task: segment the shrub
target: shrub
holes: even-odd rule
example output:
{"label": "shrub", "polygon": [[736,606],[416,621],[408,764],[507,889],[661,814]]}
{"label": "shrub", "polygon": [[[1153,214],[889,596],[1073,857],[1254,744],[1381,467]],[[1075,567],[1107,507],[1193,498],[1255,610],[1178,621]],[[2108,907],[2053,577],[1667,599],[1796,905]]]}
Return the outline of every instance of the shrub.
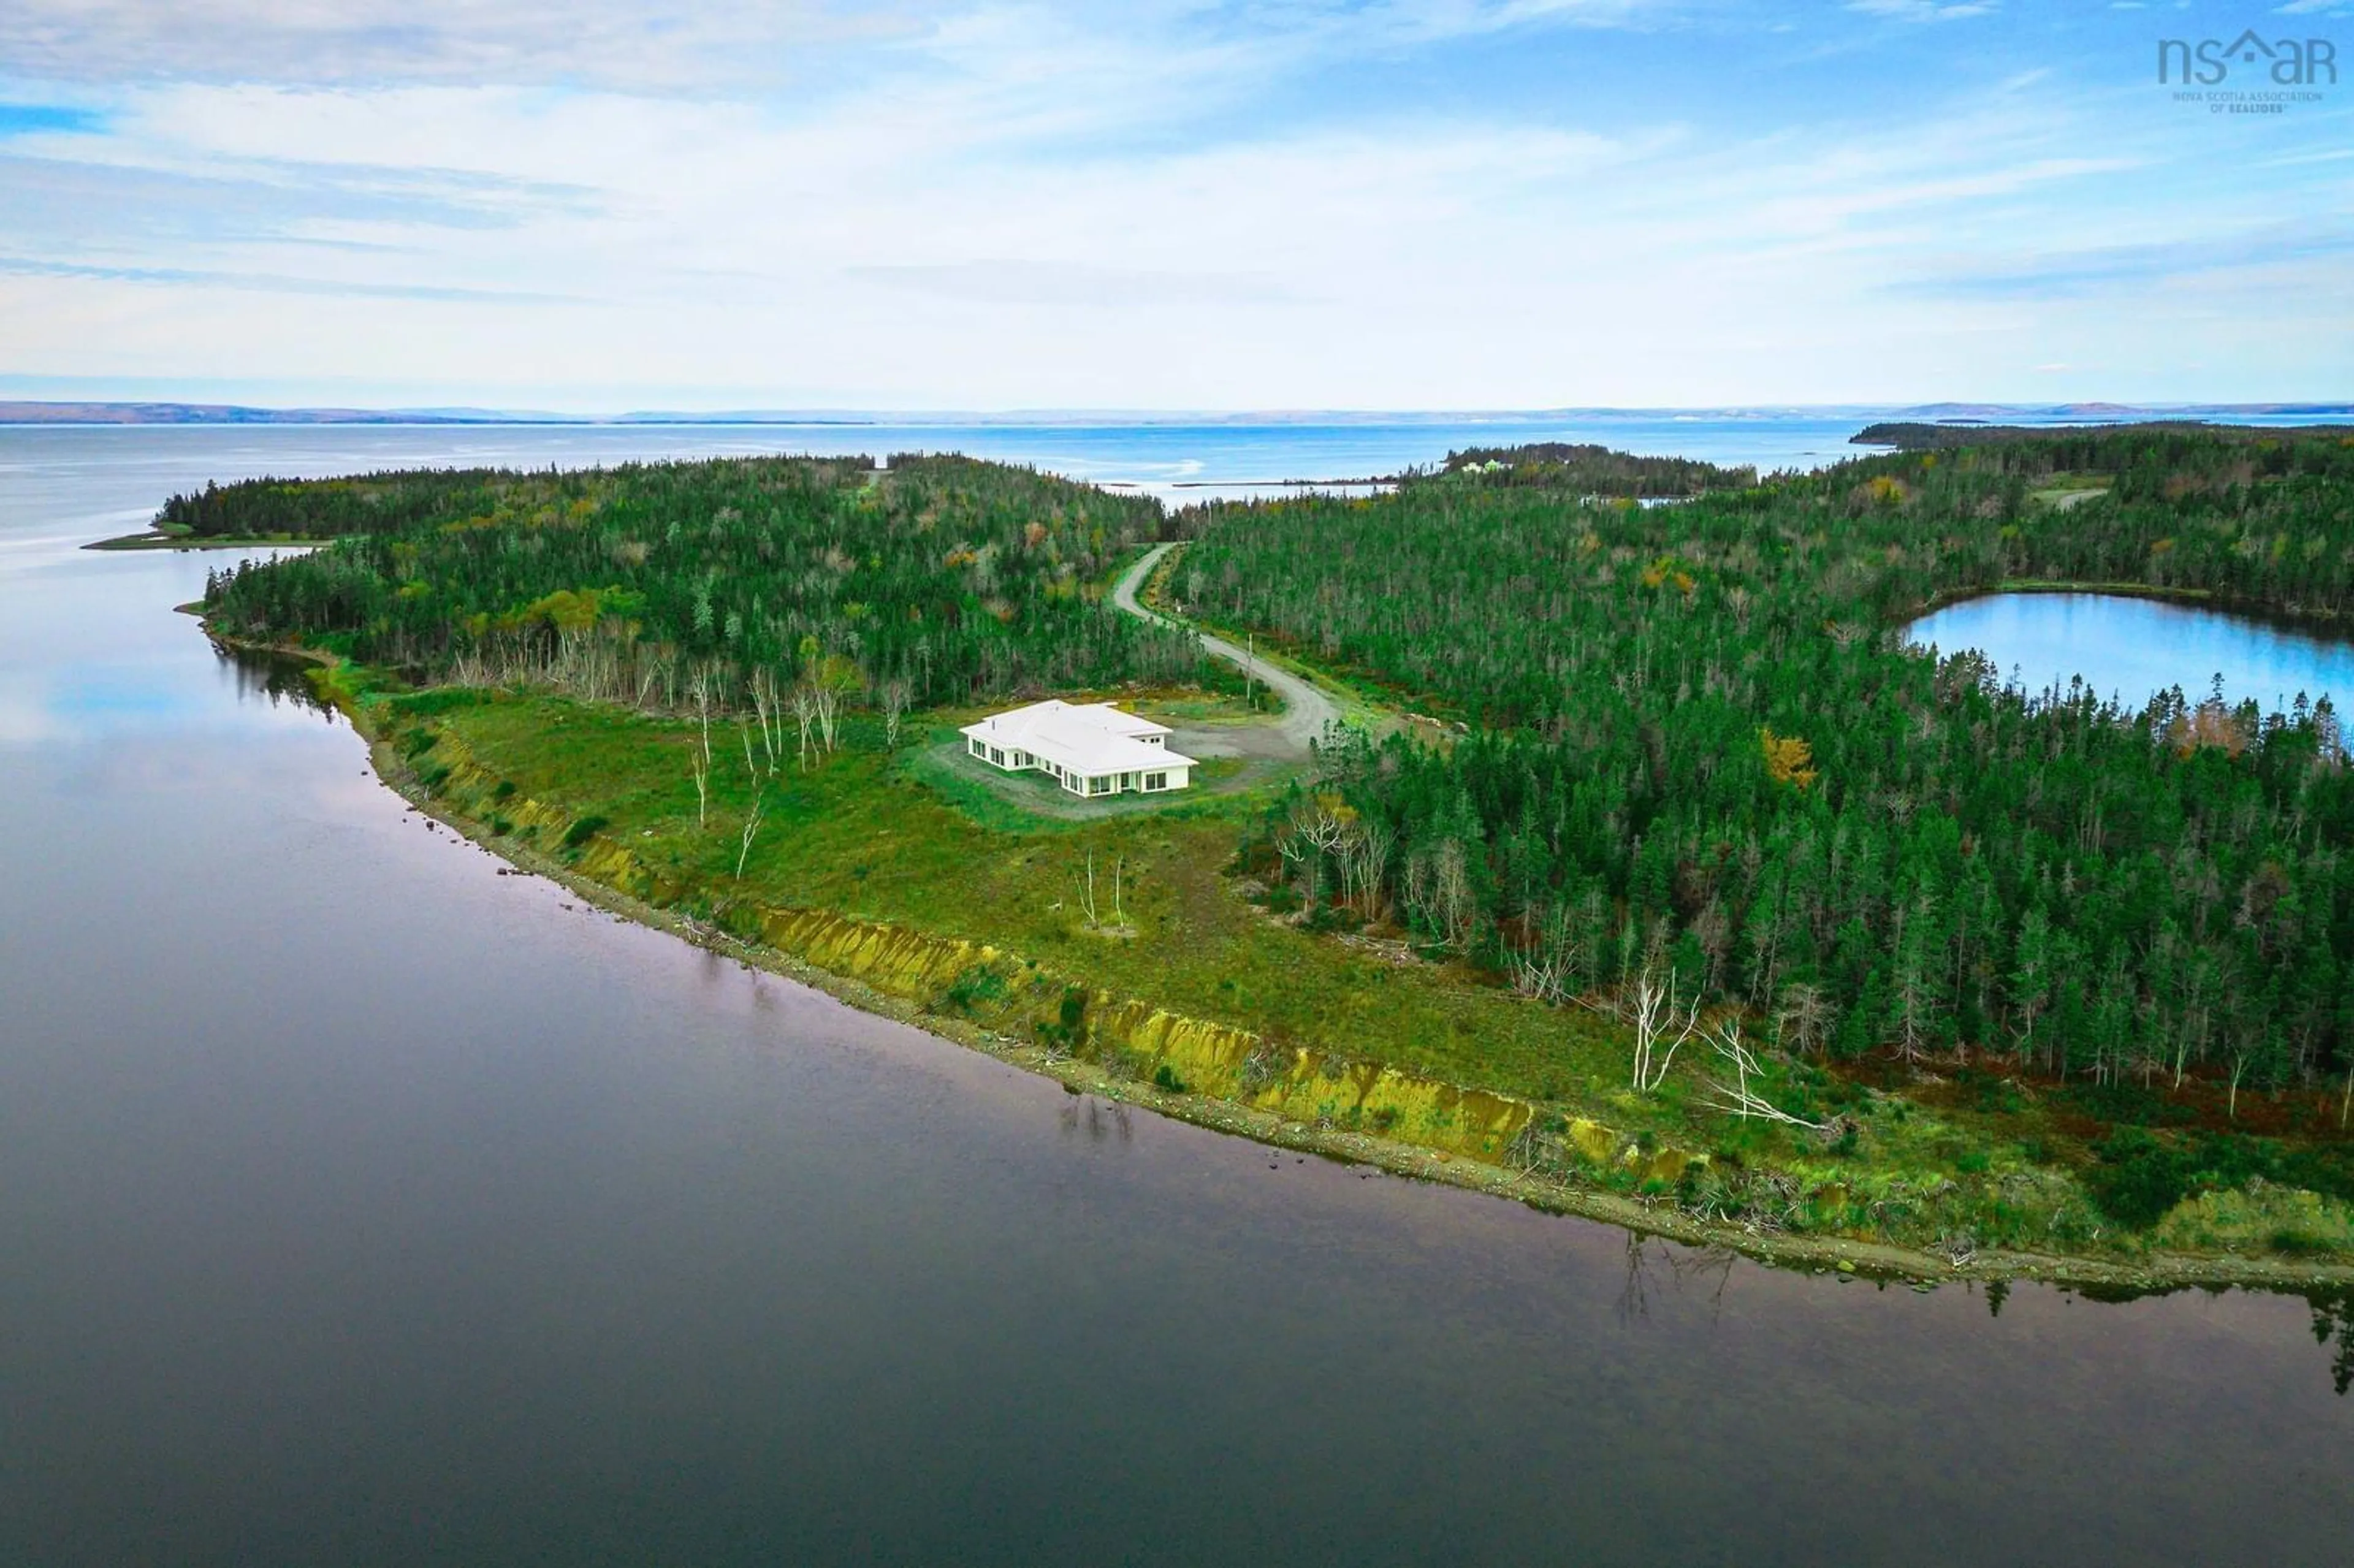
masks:
{"label": "shrub", "polygon": [[970,1012],[976,1005],[997,1002],[1004,999],[1007,990],[1006,977],[987,964],[973,964],[960,972],[943,993],[941,1005],[960,1012]]}
{"label": "shrub", "polygon": [[1242,1064],[1238,1073],[1238,1084],[1246,1094],[1257,1095],[1284,1078],[1288,1064],[1288,1054],[1270,1043],[1262,1042],[1252,1050]]}
{"label": "shrub", "polygon": [[2154,1090],[2123,1078],[2107,1083],[2080,1085],[2062,1091],[2062,1097],[2098,1119],[2115,1125],[2160,1127],[2194,1121],[2197,1114],[2188,1107],[2174,1103]]}
{"label": "shrub", "polygon": [[1081,987],[1066,985],[1055,1020],[1039,1020],[1034,1027],[1037,1039],[1051,1049],[1075,1051],[1086,1041],[1087,1034],[1085,1014],[1089,994]]}
{"label": "shrub", "polygon": [[2183,1152],[2163,1144],[2143,1128],[2124,1127],[2094,1148],[2099,1161],[2085,1181],[2100,1208],[2115,1223],[2140,1231],[2156,1225],[2190,1190],[2190,1160]]}
{"label": "shrub", "polygon": [[2274,1232],[2269,1238],[2269,1246],[2274,1253],[2287,1257],[2306,1257],[2325,1255],[2331,1251],[2328,1242],[2306,1231],[2291,1228],[2283,1228]]}
{"label": "shrub", "polygon": [[609,825],[609,819],[601,814],[591,813],[576,820],[567,830],[560,842],[565,849],[578,849],[587,842],[588,839]]}

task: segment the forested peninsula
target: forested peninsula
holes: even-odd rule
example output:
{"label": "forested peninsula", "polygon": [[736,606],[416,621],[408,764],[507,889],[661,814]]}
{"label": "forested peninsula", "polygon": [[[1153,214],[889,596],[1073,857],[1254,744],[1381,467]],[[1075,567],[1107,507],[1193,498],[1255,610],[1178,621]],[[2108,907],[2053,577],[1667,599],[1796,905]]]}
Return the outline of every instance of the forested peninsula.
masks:
{"label": "forested peninsula", "polygon": [[[737,460],[579,473],[444,472],[226,485],[166,505],[188,532],[316,537],[327,547],[213,575],[206,617],[224,641],[305,651],[400,782],[521,862],[565,871],[748,952],[777,950],[988,1048],[1221,1125],[1797,1257],[1868,1246],[1893,1267],[1999,1273],[2051,1267],[2142,1280],[2341,1273],[2354,1259],[2354,779],[2327,702],[2271,715],[2179,690],[2126,708],[2084,690],[2021,691],[1973,653],[1937,660],[1903,643],[1901,626],[1929,606],[2012,586],[2092,585],[2176,595],[2342,628],[2354,601],[2354,441],[2338,432],[2123,429],[1861,458],[1814,474],[1773,476],[1573,448],[1463,453],[1373,498],[1297,497],[1180,511],[968,459]],[[965,765],[953,726],[1009,700],[1091,693],[1214,735],[1249,736],[1265,686],[1206,657],[1190,632],[1119,612],[1108,581],[1148,544],[1171,542],[1147,600],[1331,684],[1350,719],[1301,763],[1236,762],[1190,796],[1073,816]]]}

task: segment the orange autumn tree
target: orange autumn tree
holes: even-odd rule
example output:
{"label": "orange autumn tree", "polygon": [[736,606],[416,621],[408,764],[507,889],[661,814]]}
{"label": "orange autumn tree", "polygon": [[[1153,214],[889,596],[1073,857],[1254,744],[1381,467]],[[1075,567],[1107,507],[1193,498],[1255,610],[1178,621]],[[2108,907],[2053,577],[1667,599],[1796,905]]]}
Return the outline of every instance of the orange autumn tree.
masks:
{"label": "orange autumn tree", "polygon": [[1797,736],[1778,736],[1767,726],[1760,730],[1762,750],[1769,775],[1777,782],[1788,784],[1802,789],[1811,785],[1819,776],[1813,763],[1810,742]]}

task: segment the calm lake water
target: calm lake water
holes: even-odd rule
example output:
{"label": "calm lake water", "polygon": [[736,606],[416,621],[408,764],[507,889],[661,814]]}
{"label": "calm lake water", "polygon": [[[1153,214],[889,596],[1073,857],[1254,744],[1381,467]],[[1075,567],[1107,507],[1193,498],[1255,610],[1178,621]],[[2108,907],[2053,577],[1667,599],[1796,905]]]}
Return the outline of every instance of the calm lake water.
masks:
{"label": "calm lake water", "polygon": [[[600,914],[428,825],[375,781],[349,729],[242,677],[172,607],[201,593],[206,556],[80,554],[73,544],[140,523],[166,492],[207,479],[416,461],[616,458],[610,434],[0,430],[0,1563],[2332,1563],[2344,1561],[2354,1403],[2338,1396],[2304,1301],[2232,1292],[2102,1305],[2051,1289],[1912,1291],[1768,1270],[1480,1198],[1296,1158],[1090,1100]],[[627,431],[645,452],[774,446],[768,435]]]}
{"label": "calm lake water", "polygon": [[2193,704],[2207,696],[2218,681],[2230,702],[2253,698],[2266,711],[2288,711],[2299,694],[2314,701],[2327,694],[2342,712],[2354,696],[2354,645],[2254,620],[2156,599],[2091,593],[1996,594],[1947,607],[1913,623],[1906,630],[1914,641],[1947,654],[1976,648],[2031,694],[2082,679],[2097,694],[2137,710],[2158,693],[2178,685]]}

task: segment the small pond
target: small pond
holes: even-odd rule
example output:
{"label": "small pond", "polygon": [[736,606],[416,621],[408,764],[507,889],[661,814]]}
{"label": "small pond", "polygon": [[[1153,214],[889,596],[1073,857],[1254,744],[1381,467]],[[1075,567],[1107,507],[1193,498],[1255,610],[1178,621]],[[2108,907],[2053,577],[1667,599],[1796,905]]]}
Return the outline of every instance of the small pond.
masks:
{"label": "small pond", "polygon": [[2193,702],[2206,695],[2218,677],[2229,701],[2254,698],[2266,711],[2289,710],[2299,693],[2313,700],[2327,694],[2341,710],[2354,698],[2354,645],[2272,623],[2190,605],[2143,598],[2088,593],[2000,593],[1953,605],[1920,619],[1906,629],[1910,640],[1946,655],[1975,648],[1992,659],[2005,677],[2034,694],[2080,676],[2098,694],[2137,708],[2168,687],[2179,685]]}

